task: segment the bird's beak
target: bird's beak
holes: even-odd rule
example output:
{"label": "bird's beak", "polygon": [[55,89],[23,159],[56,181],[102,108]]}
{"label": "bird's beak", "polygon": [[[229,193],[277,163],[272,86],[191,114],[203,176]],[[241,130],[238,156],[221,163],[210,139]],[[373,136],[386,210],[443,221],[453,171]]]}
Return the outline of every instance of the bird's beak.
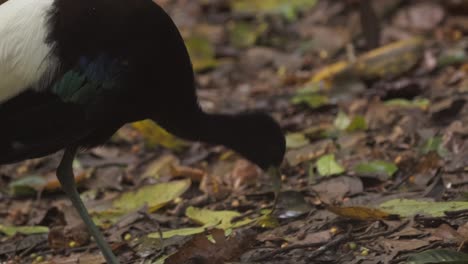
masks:
{"label": "bird's beak", "polygon": [[281,187],[281,174],[279,168],[280,167],[272,166],[268,168],[267,173],[271,179],[273,184],[273,190],[275,195],[275,199],[273,207],[273,211],[275,210],[278,199],[280,193]]}

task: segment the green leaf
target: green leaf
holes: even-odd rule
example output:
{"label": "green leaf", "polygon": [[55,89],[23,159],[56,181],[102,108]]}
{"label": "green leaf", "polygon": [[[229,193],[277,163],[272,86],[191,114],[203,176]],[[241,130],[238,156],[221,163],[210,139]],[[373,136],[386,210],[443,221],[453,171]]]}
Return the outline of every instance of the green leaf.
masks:
{"label": "green leaf", "polygon": [[343,111],[339,111],[337,116],[334,121],[334,125],[337,129],[342,130],[346,130],[349,126],[351,124],[351,120],[349,116],[345,113]]}
{"label": "green leaf", "polygon": [[260,35],[266,31],[268,27],[268,23],[262,23],[258,25],[256,24],[244,22],[234,22],[229,24],[229,28],[230,42],[235,46],[241,48],[245,48],[253,46],[257,41]]}
{"label": "green leaf", "polygon": [[279,227],[280,225],[277,218],[274,216],[270,214],[265,214],[258,218],[257,223],[256,221],[256,226],[267,229],[273,229]]}
{"label": "green leaf", "polygon": [[379,160],[375,160],[367,163],[361,163],[357,165],[354,167],[354,171],[359,174],[367,175],[372,174],[384,174],[390,177],[398,170],[398,167],[392,163],[384,161]]}
{"label": "green leaf", "polygon": [[351,132],[359,131],[363,130],[367,130],[367,123],[364,117],[359,115],[358,115],[354,117],[351,122],[346,129],[346,131]]}
{"label": "green leaf", "polygon": [[288,133],[286,136],[286,144],[287,148],[293,149],[298,148],[305,146],[311,142],[307,139],[307,137],[302,133]]}
{"label": "green leaf", "polygon": [[297,17],[297,13],[302,10],[306,10],[312,8],[316,4],[317,0],[233,0],[231,5],[234,11],[239,12],[258,14],[258,13],[271,14],[279,13],[289,20],[295,20]]}
{"label": "green leaf", "polygon": [[353,132],[361,130],[366,130],[367,128],[367,124],[365,118],[362,116],[358,115],[351,119],[347,114],[342,111],[339,111],[336,118],[335,117],[334,124],[335,128],[342,131]]}
{"label": "green leaf", "polygon": [[333,154],[327,154],[329,155],[325,155],[320,158],[319,159],[316,164],[317,168],[318,171],[321,176],[329,176],[343,173],[345,170],[335,159],[335,155]]}
{"label": "green leaf", "polygon": [[411,100],[396,98],[398,99],[392,99],[385,102],[385,105],[390,106],[396,106],[404,108],[419,108],[424,110],[428,108],[431,102],[427,99],[422,98],[418,98]]}
{"label": "green leaf", "polygon": [[163,255],[153,262],[150,263],[153,264],[164,264],[166,259],[169,258],[169,255]]}
{"label": "green leaf", "polygon": [[292,103],[297,105],[300,104],[304,104],[308,106],[313,109],[318,108],[322,106],[326,105],[330,102],[329,101],[328,97],[321,95],[317,94],[303,93],[299,93],[294,96],[291,100]]}
{"label": "green leaf", "polygon": [[27,235],[36,234],[47,233],[49,232],[49,228],[44,226],[8,226],[0,225],[0,232],[10,237],[16,235],[14,234],[19,233]]}
{"label": "green leaf", "polygon": [[463,253],[445,249],[434,249],[428,250],[423,252],[410,255],[406,263],[409,264],[464,264],[468,263],[468,254]]}
{"label": "green leaf", "polygon": [[451,65],[464,63],[468,60],[468,55],[464,48],[454,48],[450,49],[443,49],[441,54],[439,55],[437,63],[438,68],[442,68]]}
{"label": "green leaf", "polygon": [[11,194],[15,196],[26,196],[33,195],[35,194],[37,190],[46,185],[47,181],[43,177],[37,176],[26,176],[14,181],[9,184],[9,189]]}
{"label": "green leaf", "polygon": [[443,146],[443,140],[441,136],[435,136],[437,137],[432,137],[427,140],[420,151],[424,154],[428,154],[430,152],[436,152],[440,157],[444,158],[448,156],[449,155],[449,151]]}
{"label": "green leaf", "polygon": [[379,207],[388,212],[393,214],[397,214],[405,217],[409,217],[418,214],[423,214],[432,216],[436,217],[445,216],[444,211],[453,211],[464,210],[468,209],[468,202],[455,201],[451,202],[443,202],[423,201],[404,199],[395,199],[384,202]]}

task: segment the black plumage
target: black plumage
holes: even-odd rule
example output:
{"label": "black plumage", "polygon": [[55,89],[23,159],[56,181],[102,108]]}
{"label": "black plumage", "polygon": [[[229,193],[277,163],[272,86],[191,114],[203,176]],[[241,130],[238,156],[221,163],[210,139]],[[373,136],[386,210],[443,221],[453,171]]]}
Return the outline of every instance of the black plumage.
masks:
{"label": "black plumage", "polygon": [[285,140],[280,128],[272,118],[262,113],[245,113],[234,115],[210,114],[203,112],[197,102],[192,66],[182,38],[173,22],[163,9],[150,0],[48,0],[52,3],[46,14],[46,38],[42,44],[51,48],[47,58],[51,64],[44,75],[29,87],[25,87],[15,96],[0,103],[0,164],[4,164],[47,155],[65,148],[65,153],[57,173],[63,187],[87,224],[109,263],[118,262],[87,215],[74,186],[71,164],[77,149],[92,147],[103,143],[118,129],[126,123],[149,118],[153,120],[173,134],[186,139],[224,145],[238,152],[264,169],[281,164],[285,149]]}

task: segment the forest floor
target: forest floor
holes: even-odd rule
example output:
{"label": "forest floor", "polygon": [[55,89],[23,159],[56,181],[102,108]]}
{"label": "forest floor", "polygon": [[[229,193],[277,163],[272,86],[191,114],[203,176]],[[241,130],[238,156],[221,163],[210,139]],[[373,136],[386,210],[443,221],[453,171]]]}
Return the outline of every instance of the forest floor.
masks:
{"label": "forest floor", "polygon": [[[279,121],[287,136],[287,153],[282,168],[282,189],[276,210],[271,214],[274,197],[271,180],[264,172],[224,147],[182,141],[167,134],[149,121],[130,124],[123,128],[104,146],[80,153],[74,165],[83,199],[122,263],[355,263],[445,263],[443,258],[468,264],[464,240],[468,240],[468,19],[468,1],[422,1],[378,0],[372,10],[367,1],[283,0],[156,0],[170,13],[184,36],[196,69],[200,104],[208,112],[235,113],[250,110],[269,112]],[[55,170],[60,158],[59,153],[48,157],[0,167],[0,263],[103,263],[103,259],[67,198],[63,195],[55,178]]]}

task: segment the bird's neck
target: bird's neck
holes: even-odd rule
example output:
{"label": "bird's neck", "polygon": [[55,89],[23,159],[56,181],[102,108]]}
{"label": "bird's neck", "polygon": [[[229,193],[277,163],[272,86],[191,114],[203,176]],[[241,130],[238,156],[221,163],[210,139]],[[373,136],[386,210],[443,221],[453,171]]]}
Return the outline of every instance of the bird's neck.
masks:
{"label": "bird's neck", "polygon": [[192,113],[184,115],[176,116],[175,115],[166,120],[154,120],[171,133],[181,138],[192,141],[197,141],[209,143],[211,144],[222,145],[235,149],[239,140],[238,133],[242,128],[241,124],[235,115],[217,114],[208,114],[202,111],[196,111]]}

